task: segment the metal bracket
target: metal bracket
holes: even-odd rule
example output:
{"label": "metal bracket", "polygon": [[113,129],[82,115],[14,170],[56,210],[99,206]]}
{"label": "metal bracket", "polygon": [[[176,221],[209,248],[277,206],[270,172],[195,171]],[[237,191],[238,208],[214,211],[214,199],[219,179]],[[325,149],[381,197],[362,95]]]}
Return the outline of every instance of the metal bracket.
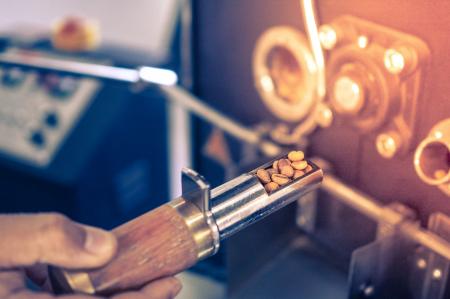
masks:
{"label": "metal bracket", "polygon": [[[316,190],[304,195],[297,200],[296,213],[296,223],[297,227],[310,234],[314,233],[316,229],[316,225],[318,214],[319,190]],[[325,173],[325,175],[332,172],[332,168],[330,164],[326,161],[318,157],[313,157],[312,161],[322,169]]]}
{"label": "metal bracket", "polygon": [[182,168],[182,197],[196,205],[203,213],[209,212],[211,207],[210,206],[210,186],[203,176],[202,176],[195,171],[191,169],[187,168]]}
{"label": "metal bracket", "polygon": [[[412,263],[413,269],[411,275],[410,285],[414,295],[413,299],[430,299],[428,298],[439,299],[450,298],[450,260],[443,257],[424,247],[419,247],[416,251]],[[431,215],[428,226],[429,230],[433,232],[437,235],[446,240],[450,240],[450,217],[440,213],[436,213]]]}
{"label": "metal bracket", "polygon": [[296,223],[299,228],[308,233],[314,233],[316,226],[317,211],[318,199],[318,191],[313,191],[301,197],[297,200]]}
{"label": "metal bracket", "polygon": [[213,235],[214,243],[214,248],[213,255],[218,251],[220,245],[220,241],[219,232],[216,224],[211,212],[211,196],[210,185],[203,176],[199,174],[195,171],[189,168],[183,168],[181,177],[182,181],[182,197],[186,200],[194,204],[201,211],[205,218],[210,228]]}
{"label": "metal bracket", "polygon": [[376,298],[384,298],[399,299],[410,298],[407,280],[409,271],[410,264],[408,261],[409,252],[413,252],[414,248],[414,243],[405,238],[398,229],[401,224],[412,219],[413,214],[409,208],[399,204],[393,204],[385,208],[385,212],[396,218],[391,221],[394,225],[384,222],[379,222],[377,237],[375,241],[354,251],[352,255],[349,276],[349,299]]}

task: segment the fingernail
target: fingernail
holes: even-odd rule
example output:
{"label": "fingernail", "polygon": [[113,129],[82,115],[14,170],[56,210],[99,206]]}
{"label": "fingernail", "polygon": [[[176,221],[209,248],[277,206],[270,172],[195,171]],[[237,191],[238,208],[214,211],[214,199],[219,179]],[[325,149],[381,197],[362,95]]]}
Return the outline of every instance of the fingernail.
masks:
{"label": "fingernail", "polygon": [[175,298],[180,292],[182,288],[182,286],[181,282],[177,279],[176,278],[173,280],[172,293],[172,298]]}
{"label": "fingernail", "polygon": [[90,228],[86,230],[87,234],[86,237],[84,247],[87,251],[97,255],[108,253],[111,251],[114,245],[114,240],[111,235],[111,234],[105,231],[100,230],[98,229]]}

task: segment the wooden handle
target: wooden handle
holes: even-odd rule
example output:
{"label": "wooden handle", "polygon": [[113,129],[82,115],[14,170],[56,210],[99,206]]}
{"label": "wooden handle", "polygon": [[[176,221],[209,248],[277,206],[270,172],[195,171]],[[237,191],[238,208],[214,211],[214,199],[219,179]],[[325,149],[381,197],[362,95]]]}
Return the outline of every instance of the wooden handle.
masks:
{"label": "wooden handle", "polygon": [[[61,292],[73,291],[86,293],[109,294],[137,288],[148,282],[159,278],[176,274],[195,264],[200,257],[199,250],[206,244],[199,244],[199,239],[195,237],[201,231],[208,234],[210,229],[200,211],[192,204],[182,199],[177,201],[164,205],[116,228],[112,231],[118,239],[118,252],[115,258],[104,267],[90,271],[80,272],[65,271],[60,269],[53,269],[51,275],[54,284]],[[212,241],[203,238],[203,243]]]}

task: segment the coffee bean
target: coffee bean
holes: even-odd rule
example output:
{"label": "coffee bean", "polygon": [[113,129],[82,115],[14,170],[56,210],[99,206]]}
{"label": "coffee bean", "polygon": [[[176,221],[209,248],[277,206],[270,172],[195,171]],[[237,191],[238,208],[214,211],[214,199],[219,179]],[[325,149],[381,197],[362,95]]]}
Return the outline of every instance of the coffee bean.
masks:
{"label": "coffee bean", "polygon": [[267,183],[271,182],[270,174],[266,170],[262,169],[258,169],[256,173],[257,177],[259,178],[261,182],[266,184]]}
{"label": "coffee bean", "polygon": [[270,193],[274,191],[279,188],[279,184],[278,184],[274,182],[270,182],[264,186],[266,191],[269,193]]}
{"label": "coffee bean", "polygon": [[273,174],[271,177],[272,181],[280,185],[280,186],[285,185],[290,182],[290,180],[287,176],[280,174]]}
{"label": "coffee bean", "polygon": [[278,161],[278,169],[281,173],[281,169],[286,166],[291,166],[291,162],[287,159],[281,159],[279,160]]}
{"label": "coffee bean", "polygon": [[279,173],[277,169],[271,168],[269,168],[265,170],[269,173],[270,177],[272,174],[277,174]]}
{"label": "coffee bean", "polygon": [[281,174],[286,176],[288,177],[292,177],[294,174],[294,169],[290,166],[286,166],[282,167],[280,172]]}
{"label": "coffee bean", "polygon": [[295,170],[293,178],[294,179],[298,178],[304,175],[305,173],[304,171],[300,170]]}
{"label": "coffee bean", "polygon": [[304,153],[301,151],[291,151],[288,155],[288,159],[293,162],[296,161],[300,161],[304,159]]}
{"label": "coffee bean", "polygon": [[277,171],[279,171],[278,166],[278,160],[275,160],[273,163],[272,168],[276,170]]}
{"label": "coffee bean", "polygon": [[291,164],[294,169],[298,170],[302,170],[306,168],[307,168],[308,165],[307,161],[303,160],[301,161],[296,161],[291,163],[293,164]]}

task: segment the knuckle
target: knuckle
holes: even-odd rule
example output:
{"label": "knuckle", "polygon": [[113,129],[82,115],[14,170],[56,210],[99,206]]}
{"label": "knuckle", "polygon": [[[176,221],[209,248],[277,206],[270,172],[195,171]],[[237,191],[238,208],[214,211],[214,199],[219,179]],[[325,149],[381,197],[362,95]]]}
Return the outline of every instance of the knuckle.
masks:
{"label": "knuckle", "polygon": [[67,231],[71,224],[70,220],[66,216],[56,213],[52,213],[45,216],[46,218],[43,225],[42,230],[44,236],[53,240],[54,241],[60,242],[64,241],[66,237]]}

